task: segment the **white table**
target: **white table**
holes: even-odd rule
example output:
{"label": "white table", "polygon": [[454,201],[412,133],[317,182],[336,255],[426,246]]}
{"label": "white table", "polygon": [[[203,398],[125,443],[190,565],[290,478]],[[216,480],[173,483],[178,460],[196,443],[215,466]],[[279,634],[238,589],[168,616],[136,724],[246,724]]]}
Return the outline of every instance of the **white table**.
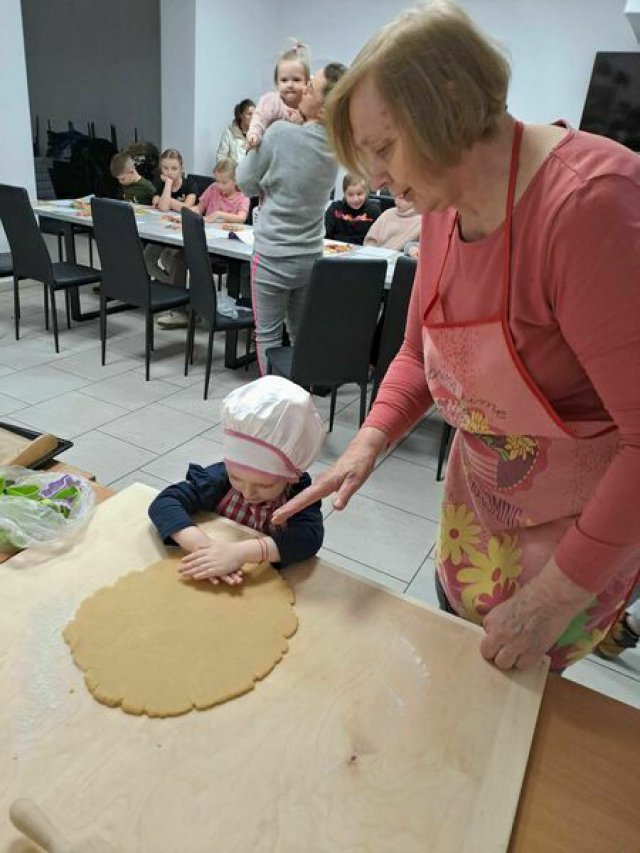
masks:
{"label": "white table", "polygon": [[[183,246],[183,241],[179,215],[175,213],[163,213],[153,208],[134,205],[135,217],[139,235],[142,239],[174,246]],[[236,237],[230,237],[230,232],[212,224],[204,224],[209,253],[220,255],[235,261],[250,262],[253,251],[253,229],[246,225],[239,228]],[[92,218],[73,206],[72,200],[55,200],[45,202],[39,201],[33,204],[34,213],[72,224],[81,224],[89,227],[93,225]],[[396,261],[401,254],[393,250],[377,247],[362,247],[356,246],[348,252],[326,256],[337,262],[349,258],[361,258],[384,259],[387,263],[386,287],[390,286]],[[70,227],[66,236],[67,260],[75,262],[75,247],[72,230]],[[84,319],[75,312],[74,319]],[[340,241],[325,241],[329,243],[336,243]]]}

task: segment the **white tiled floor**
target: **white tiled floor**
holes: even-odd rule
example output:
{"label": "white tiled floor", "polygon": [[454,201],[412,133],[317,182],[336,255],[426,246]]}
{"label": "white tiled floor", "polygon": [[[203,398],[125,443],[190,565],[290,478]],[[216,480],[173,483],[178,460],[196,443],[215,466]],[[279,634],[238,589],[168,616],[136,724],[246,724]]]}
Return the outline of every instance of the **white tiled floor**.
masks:
{"label": "white tiled floor", "polygon": [[[106,367],[100,364],[97,320],[75,324],[67,331],[61,314],[60,355],[55,355],[52,336],[44,331],[41,285],[21,286],[22,317],[20,342],[14,340],[11,281],[0,280],[0,419],[51,432],[74,440],[74,447],[62,456],[64,461],[94,473],[101,482],[119,490],[138,480],[157,488],[182,478],[190,461],[210,463],[221,459],[220,402],[230,390],[257,376],[256,369],[232,371],[223,368],[223,339],[217,340],[209,401],[203,401],[203,349],[196,348],[196,362],[186,378],[183,374],[184,330],[156,331],[156,346],[151,365],[151,382],[144,382],[143,321],[139,312],[123,312],[110,318]],[[322,556],[340,568],[435,606],[433,549],[441,489],[434,479],[440,432],[439,420],[430,416],[379,462],[373,475],[344,512],[337,512],[325,501],[326,536]],[[605,662],[593,656],[569,669],[567,677],[640,708],[640,651],[625,653],[617,663]],[[353,387],[341,389],[335,426],[311,472],[317,475],[339,456],[355,433],[358,414],[357,389]],[[81,297],[84,308],[97,307],[97,298],[85,287]],[[327,418],[329,399],[316,398],[319,411]]]}

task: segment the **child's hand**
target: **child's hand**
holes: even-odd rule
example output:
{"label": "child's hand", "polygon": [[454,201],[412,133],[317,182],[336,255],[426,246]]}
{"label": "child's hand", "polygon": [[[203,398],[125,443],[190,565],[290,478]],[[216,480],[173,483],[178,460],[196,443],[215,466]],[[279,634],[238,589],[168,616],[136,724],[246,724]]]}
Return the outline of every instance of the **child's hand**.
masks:
{"label": "child's hand", "polygon": [[216,211],[204,217],[204,221],[208,223],[212,223],[218,220],[222,219],[221,211]]}
{"label": "child's hand", "polygon": [[212,542],[211,544],[199,548],[183,558],[179,571],[183,578],[187,579],[200,580],[208,579],[212,584],[218,584],[220,579],[230,585],[242,584],[244,577],[241,567],[246,560],[241,550],[237,544],[224,544]]}
{"label": "child's hand", "polygon": [[296,111],[292,111],[288,119],[292,123],[299,125],[304,124],[304,118],[299,110],[294,110]]}
{"label": "child's hand", "polygon": [[259,146],[260,140],[256,134],[248,134],[246,138],[246,150],[248,151]]}

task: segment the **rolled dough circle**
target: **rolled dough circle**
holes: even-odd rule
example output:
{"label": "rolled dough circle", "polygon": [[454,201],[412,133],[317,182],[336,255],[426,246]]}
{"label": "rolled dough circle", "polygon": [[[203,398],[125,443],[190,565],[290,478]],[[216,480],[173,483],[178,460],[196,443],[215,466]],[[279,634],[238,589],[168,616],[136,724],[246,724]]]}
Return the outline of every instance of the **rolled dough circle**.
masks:
{"label": "rolled dough circle", "polygon": [[250,690],[274,668],[288,649],[287,639],[295,633],[298,622],[293,608],[294,596],[290,587],[271,566],[264,566],[254,574],[248,574],[242,586],[183,581],[177,571],[178,559],[165,559],[143,570],[127,574],[111,586],[100,589],[82,603],[63,632],[77,666],[84,671],[86,685],[97,701],[132,714],[162,717],[181,715],[195,709],[202,710],[236,697]]}

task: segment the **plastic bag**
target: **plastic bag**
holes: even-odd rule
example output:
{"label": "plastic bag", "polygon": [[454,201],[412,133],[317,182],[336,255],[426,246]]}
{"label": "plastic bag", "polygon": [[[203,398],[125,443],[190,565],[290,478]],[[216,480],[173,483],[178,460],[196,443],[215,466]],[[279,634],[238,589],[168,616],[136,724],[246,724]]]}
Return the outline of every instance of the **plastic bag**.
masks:
{"label": "plastic bag", "polygon": [[217,309],[218,313],[232,319],[238,319],[238,317],[244,317],[251,316],[252,312],[252,308],[238,304],[235,299],[225,294],[218,294],[217,299]]}
{"label": "plastic bag", "polygon": [[40,544],[60,541],[75,533],[88,521],[95,504],[95,495],[90,483],[85,479],[75,474],[34,472],[24,467],[0,467],[0,549],[23,548]]}

